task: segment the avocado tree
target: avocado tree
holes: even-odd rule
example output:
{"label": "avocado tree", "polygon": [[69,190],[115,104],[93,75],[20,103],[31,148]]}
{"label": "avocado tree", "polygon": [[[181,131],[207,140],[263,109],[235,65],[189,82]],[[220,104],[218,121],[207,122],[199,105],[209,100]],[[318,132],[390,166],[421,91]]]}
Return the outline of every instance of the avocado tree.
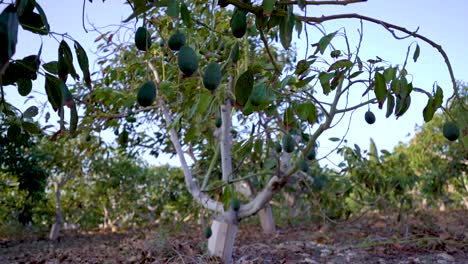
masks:
{"label": "avocado tree", "polygon": [[[91,81],[86,54],[77,41],[73,43],[86,85],[79,83],[72,95],[65,84],[68,74],[78,80],[71,50],[65,40],[59,43],[58,60],[42,65],[49,102],[60,118],[60,130],[56,137],[66,133],[73,135],[81,131],[114,129],[121,146],[137,151],[148,149],[153,156],[163,152],[177,155],[184,173],[186,187],[195,201],[215,215],[211,229],[207,229],[209,252],[230,263],[238,222],[266,208],[270,200],[300,171],[307,172],[309,164],[317,161],[318,138],[353,110],[373,104],[385,109],[387,117],[405,115],[411,104],[411,99],[417,92],[428,96],[428,104],[422,109],[425,121],[429,122],[443,103],[443,90],[436,84],[431,92],[418,87],[416,77],[411,78],[406,66],[419,58],[421,48],[418,43],[436,48],[444,59],[453,84],[453,94],[450,98],[458,97],[458,89],[449,59],[440,45],[414,31],[374,18],[353,13],[314,17],[307,13],[310,6],[360,4],[366,0],[318,1],[287,1],[275,0],[253,1],[232,0],[214,1],[158,1],[128,0],[133,12],[123,23],[138,21],[137,29],[128,37],[126,29],[136,26],[125,24],[116,32],[103,33],[98,40],[98,48],[102,56],[98,63],[101,67],[95,81]],[[35,16],[41,33],[50,34],[44,13],[35,0],[21,0],[5,9],[0,17],[2,33],[2,85],[16,84],[22,90],[29,82],[22,67],[29,59],[10,61],[16,42],[18,23],[28,30],[24,17]],[[415,38],[418,42],[408,47],[405,60],[393,66],[379,58],[361,58],[363,23],[377,24],[396,38]],[[353,43],[344,28],[318,37],[309,35],[309,31],[329,21],[339,21],[343,19],[356,19],[362,21],[357,43]],[[304,40],[306,49],[304,57],[298,60],[291,42],[296,33]],[[85,112],[78,126],[77,102],[81,104]],[[364,117],[370,125],[375,121],[375,115],[369,111]],[[65,125],[65,106],[70,109],[69,127]],[[360,103],[352,104],[349,98],[363,97]],[[32,69],[36,72],[39,66],[34,62]],[[452,131],[459,131],[455,124]]]}
{"label": "avocado tree", "polygon": [[[466,84],[459,83],[460,97],[455,100],[451,101],[450,111],[446,114],[437,113],[431,122],[418,127],[416,135],[406,144],[401,144],[395,148],[395,152],[406,155],[408,164],[419,178],[418,188],[420,195],[426,202],[426,206],[440,205],[440,208],[444,208],[446,203],[456,205],[461,204],[468,209],[468,179],[466,175],[467,165],[467,158],[466,147],[468,143],[467,130],[467,118],[466,113],[467,93],[468,89]],[[459,140],[451,142],[454,137],[459,137]],[[455,123],[460,130],[452,127]]]}

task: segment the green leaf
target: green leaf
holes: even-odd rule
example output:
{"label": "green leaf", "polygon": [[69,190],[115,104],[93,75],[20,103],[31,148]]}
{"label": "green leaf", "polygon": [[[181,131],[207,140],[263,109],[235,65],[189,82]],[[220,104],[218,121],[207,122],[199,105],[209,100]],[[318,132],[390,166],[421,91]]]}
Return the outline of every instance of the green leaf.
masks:
{"label": "green leaf", "polygon": [[328,139],[333,142],[337,142],[341,140],[341,139],[336,137],[332,137]]}
{"label": "green leaf", "polygon": [[58,61],[52,61],[47,63],[46,63],[42,65],[43,68],[50,73],[58,75]]}
{"label": "green leaf", "polygon": [[125,23],[130,22],[131,20],[148,11],[154,6],[148,5],[139,9],[135,9],[133,13],[126,19],[121,22]]}
{"label": "green leaf", "polygon": [[63,98],[61,84],[61,80],[52,75],[46,73],[45,89],[47,94],[48,100],[51,104],[54,111],[57,111],[63,104]]}
{"label": "green leaf", "polygon": [[431,121],[433,117],[436,110],[434,107],[434,99],[431,98],[430,97],[426,106],[423,111],[423,113],[424,121],[427,122]]}
{"label": "green leaf", "polygon": [[403,99],[401,99],[397,98],[396,103],[395,114],[397,118],[401,116],[409,109],[411,102],[411,97],[409,96]]}
{"label": "green leaf", "polygon": [[24,130],[31,134],[40,134],[41,132],[40,128],[39,127],[36,123],[25,121],[21,123]]}
{"label": "green leaf", "polygon": [[70,122],[69,131],[72,136],[74,136],[76,132],[78,124],[78,114],[76,106],[76,104],[72,104],[74,105],[70,108]]}
{"label": "green leaf", "polygon": [[84,49],[77,41],[74,41],[74,45],[76,56],[77,57],[80,68],[83,74],[83,79],[84,79],[87,86],[87,87],[91,88],[91,80],[89,68],[89,62],[88,57],[85,50]]}
{"label": "green leaf", "polygon": [[73,62],[73,58],[71,50],[69,46],[64,39],[60,42],[59,49],[59,64],[61,63],[60,61],[62,58],[68,71],[75,80],[79,80],[79,77],[74,67]]}
{"label": "green leaf", "polygon": [[441,87],[437,85],[436,94],[435,92],[434,101],[434,108],[437,109],[442,106],[443,100],[443,91]]}
{"label": "green leaf", "polygon": [[41,6],[36,2],[38,1],[33,1],[34,5],[38,11],[45,29],[45,34],[49,34],[50,30],[50,26],[49,24],[45,13]]}
{"label": "green leaf", "polygon": [[387,99],[387,105],[386,118],[388,118],[393,112],[395,105],[395,99],[393,95],[392,94],[388,94]]}
{"label": "green leaf", "polygon": [[330,81],[334,76],[334,73],[320,72],[318,77],[322,86],[323,92],[326,96],[327,95],[329,94],[331,90]]}
{"label": "green leaf", "polygon": [[179,1],[175,0],[170,0],[172,1],[168,1],[168,4],[166,14],[171,17],[173,18],[177,18],[179,15]]}
{"label": "green leaf", "polygon": [[386,83],[390,83],[396,76],[397,67],[390,67],[386,69],[385,69],[383,74],[385,78]]}
{"label": "green leaf", "polygon": [[17,14],[18,16],[22,16],[24,11],[25,11],[26,6],[27,6],[30,1],[31,0],[20,0],[15,2],[17,2],[16,11],[17,9]]}
{"label": "green leaf", "polygon": [[387,90],[386,86],[385,79],[384,75],[378,72],[376,72],[375,75],[375,87],[374,91],[377,99],[379,103],[380,104],[384,102],[386,98],[387,94]]}
{"label": "green leaf", "polygon": [[32,88],[32,81],[29,79],[25,79],[21,78],[17,81],[18,87],[18,91],[21,96],[26,96],[31,92]]}
{"label": "green leaf", "polygon": [[354,64],[350,61],[346,59],[342,59],[344,60],[339,60],[334,63],[329,67],[328,72],[338,69],[347,68],[351,68],[353,65]]}
{"label": "green leaf", "polygon": [[262,6],[263,8],[263,14],[267,16],[270,16],[273,11],[277,0],[263,0]]}
{"label": "green leaf", "polygon": [[34,117],[38,115],[39,109],[35,106],[31,106],[25,110],[23,114],[23,117],[26,118],[30,118]]}
{"label": "green leaf", "polygon": [[181,17],[183,22],[186,26],[187,28],[191,28],[193,25],[191,18],[190,11],[188,9],[187,5],[184,3],[182,3],[180,9]]}
{"label": "green leaf", "polygon": [[311,102],[307,102],[297,105],[296,110],[297,114],[300,120],[307,121],[311,124],[315,123],[317,119],[317,114],[315,105]]}
{"label": "green leaf", "polygon": [[413,55],[413,59],[415,63],[416,62],[420,54],[420,48],[418,44],[417,45],[415,51]]}
{"label": "green leaf", "polygon": [[283,16],[280,22],[280,39],[281,43],[284,48],[285,49],[289,49],[292,39],[292,34],[295,23],[295,18],[293,12],[293,7],[288,5],[288,10],[287,15]]}
{"label": "green leaf", "polygon": [[356,77],[363,73],[363,71],[358,71],[354,72],[354,73],[350,75],[349,79],[355,78]]}
{"label": "green leaf", "polygon": [[247,102],[252,92],[253,87],[254,83],[254,77],[253,73],[251,69],[248,69],[248,70],[241,74],[237,80],[235,85],[234,92],[236,100],[236,103],[242,106],[244,106]]}
{"label": "green leaf", "polygon": [[333,32],[321,38],[318,43],[318,47],[317,48],[319,52],[323,55],[326,49],[329,45],[331,41],[335,36],[337,33],[338,32]]}
{"label": "green leaf", "polygon": [[18,31],[19,22],[18,17],[14,5],[10,4],[3,11],[0,15],[0,39],[1,43],[0,58],[0,68],[3,68],[3,63],[7,62],[12,57],[16,50]]}

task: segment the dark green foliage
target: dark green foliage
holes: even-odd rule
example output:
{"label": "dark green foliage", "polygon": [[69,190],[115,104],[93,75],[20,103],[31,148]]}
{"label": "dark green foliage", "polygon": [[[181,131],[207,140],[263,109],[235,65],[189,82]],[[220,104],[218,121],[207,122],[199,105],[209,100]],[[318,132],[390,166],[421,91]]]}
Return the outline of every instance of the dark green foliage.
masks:
{"label": "dark green foliage", "polygon": [[375,123],[376,119],[374,114],[372,113],[374,112],[368,111],[365,114],[365,120],[368,124],[372,124]]}
{"label": "dark green foliage", "polygon": [[[26,192],[26,201],[21,205],[20,212],[18,219],[21,223],[25,224],[31,222],[33,214],[32,208],[43,200],[45,194],[45,190],[47,182],[48,172],[40,164],[45,161],[45,156],[39,154],[36,150],[36,139],[32,137],[15,124],[7,125],[5,118],[0,117],[0,168],[2,168],[2,174],[12,178],[19,183],[18,190]],[[10,139],[14,136],[14,140]]]}
{"label": "dark green foliage", "polygon": [[178,56],[178,64],[179,68],[183,73],[186,76],[190,76],[197,71],[199,62],[198,58],[194,50],[191,48],[187,46],[183,46],[180,50]]}
{"label": "dark green foliage", "polygon": [[168,41],[168,45],[170,49],[176,51],[180,50],[181,47],[185,45],[186,41],[186,37],[185,34],[178,32],[177,32],[170,37]]}
{"label": "dark green foliage", "polygon": [[460,135],[460,131],[457,125],[453,122],[446,122],[443,127],[443,133],[444,137],[451,141],[454,141],[458,139]]}
{"label": "dark green foliage", "polygon": [[137,96],[137,101],[140,106],[145,107],[150,106],[154,101],[156,97],[156,87],[153,81],[148,81],[142,85],[139,89]]}
{"label": "dark green foliage", "polygon": [[234,12],[230,22],[232,34],[237,38],[241,38],[245,35],[247,28],[247,16],[246,18],[247,13],[244,11],[236,9]]}
{"label": "dark green foliage", "polygon": [[203,83],[205,87],[206,88],[211,91],[215,90],[219,85],[221,81],[222,76],[221,73],[221,69],[219,64],[215,62],[210,62],[212,63],[209,63],[205,70],[205,72],[203,78]]}
{"label": "dark green foliage", "polygon": [[149,33],[145,27],[139,27],[136,32],[135,35],[135,44],[138,49],[142,51],[145,51],[149,49],[151,45],[151,37],[149,34]]}
{"label": "dark green foliage", "polygon": [[230,3],[225,0],[219,0],[218,3],[219,6],[224,8],[225,7],[228,5],[230,5],[228,4]]}
{"label": "dark green foliage", "polygon": [[19,23],[17,14],[14,5],[10,4],[3,11],[0,15],[0,69],[2,69],[4,64],[8,62],[11,57],[12,57],[16,50],[17,39],[18,31],[18,27]]}
{"label": "dark green foliage", "polygon": [[284,151],[288,153],[292,153],[294,151],[296,143],[295,143],[294,139],[291,134],[286,134],[283,138],[282,142]]}

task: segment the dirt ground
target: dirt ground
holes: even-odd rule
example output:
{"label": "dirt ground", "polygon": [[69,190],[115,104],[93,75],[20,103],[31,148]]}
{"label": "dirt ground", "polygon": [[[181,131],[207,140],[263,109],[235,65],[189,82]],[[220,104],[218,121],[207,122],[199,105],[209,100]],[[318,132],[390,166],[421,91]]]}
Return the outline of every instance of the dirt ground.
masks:
{"label": "dirt ground", "polygon": [[[406,221],[398,222],[395,216],[370,215],[339,224],[289,224],[279,225],[276,235],[263,235],[260,227],[253,223],[241,223],[233,256],[235,263],[392,263],[468,263],[468,210],[447,212],[419,213]],[[35,236],[19,238],[0,238],[0,263],[216,263],[220,262],[215,258],[211,258],[206,255],[207,240],[202,237],[202,230],[199,226],[157,227],[113,233],[100,231],[88,232],[67,232],[56,242],[47,241],[44,236]]]}

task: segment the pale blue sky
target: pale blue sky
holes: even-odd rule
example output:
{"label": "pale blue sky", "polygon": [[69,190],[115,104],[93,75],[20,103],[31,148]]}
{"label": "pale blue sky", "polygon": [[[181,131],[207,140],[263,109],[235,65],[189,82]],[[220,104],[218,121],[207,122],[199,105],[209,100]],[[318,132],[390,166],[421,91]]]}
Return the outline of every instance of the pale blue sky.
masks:
{"label": "pale blue sky", "polygon": [[[457,80],[468,81],[468,50],[466,46],[468,39],[467,29],[468,19],[466,12],[468,8],[468,1],[416,0],[407,1],[403,0],[370,0],[366,3],[333,7],[311,6],[307,15],[317,16],[344,13],[357,13],[370,16],[414,30],[419,26],[419,32],[442,45],[450,58]],[[364,150],[369,144],[370,136],[374,139],[379,149],[391,149],[400,141],[408,141],[407,133],[414,133],[415,124],[423,124],[422,111],[428,98],[421,95],[413,98],[409,112],[397,121],[393,116],[385,120],[384,111],[371,106],[377,118],[375,125],[368,125],[363,118],[366,108],[356,110],[347,138],[349,146],[358,143]],[[86,34],[81,26],[81,15],[82,1],[47,0],[49,1],[39,1],[48,16],[52,32],[67,33],[80,42],[87,51],[93,66],[95,56],[91,53],[95,49],[94,40],[98,34],[94,32]],[[435,80],[444,89],[446,99],[451,92],[451,84],[447,69],[442,58],[435,49],[418,40],[421,50],[421,54],[417,64],[410,62],[408,68],[414,79],[415,86],[431,89]],[[361,57],[372,58],[377,55],[393,64],[399,64],[403,62],[407,47],[415,39],[395,40],[383,27],[364,22],[364,42]],[[99,0],[95,0],[92,4],[87,1],[86,14],[87,20],[99,27],[118,23],[132,12],[127,5],[122,5],[123,1],[108,0],[104,4]],[[39,36],[20,30],[15,58],[37,53],[41,40]],[[346,129],[348,121],[346,117],[341,124],[331,131],[324,134],[320,141],[319,157],[325,154],[336,145],[327,141],[329,137],[341,137]],[[345,26],[350,35],[356,36],[356,30],[359,26],[359,21],[348,19],[324,23],[325,28],[328,33]],[[46,62],[56,59],[58,43],[52,38],[45,37],[41,39],[44,44],[42,60]],[[9,86],[7,98],[23,110],[32,103],[23,106],[24,98],[20,97]],[[34,90],[44,94],[43,80],[40,76],[34,84]],[[320,36],[317,31],[310,31],[311,42],[316,42]],[[161,158],[151,163],[166,163],[167,159]],[[357,102],[361,100],[359,91],[352,100]],[[337,164],[340,159],[334,155],[329,157]],[[299,48],[304,49],[299,42]]]}

